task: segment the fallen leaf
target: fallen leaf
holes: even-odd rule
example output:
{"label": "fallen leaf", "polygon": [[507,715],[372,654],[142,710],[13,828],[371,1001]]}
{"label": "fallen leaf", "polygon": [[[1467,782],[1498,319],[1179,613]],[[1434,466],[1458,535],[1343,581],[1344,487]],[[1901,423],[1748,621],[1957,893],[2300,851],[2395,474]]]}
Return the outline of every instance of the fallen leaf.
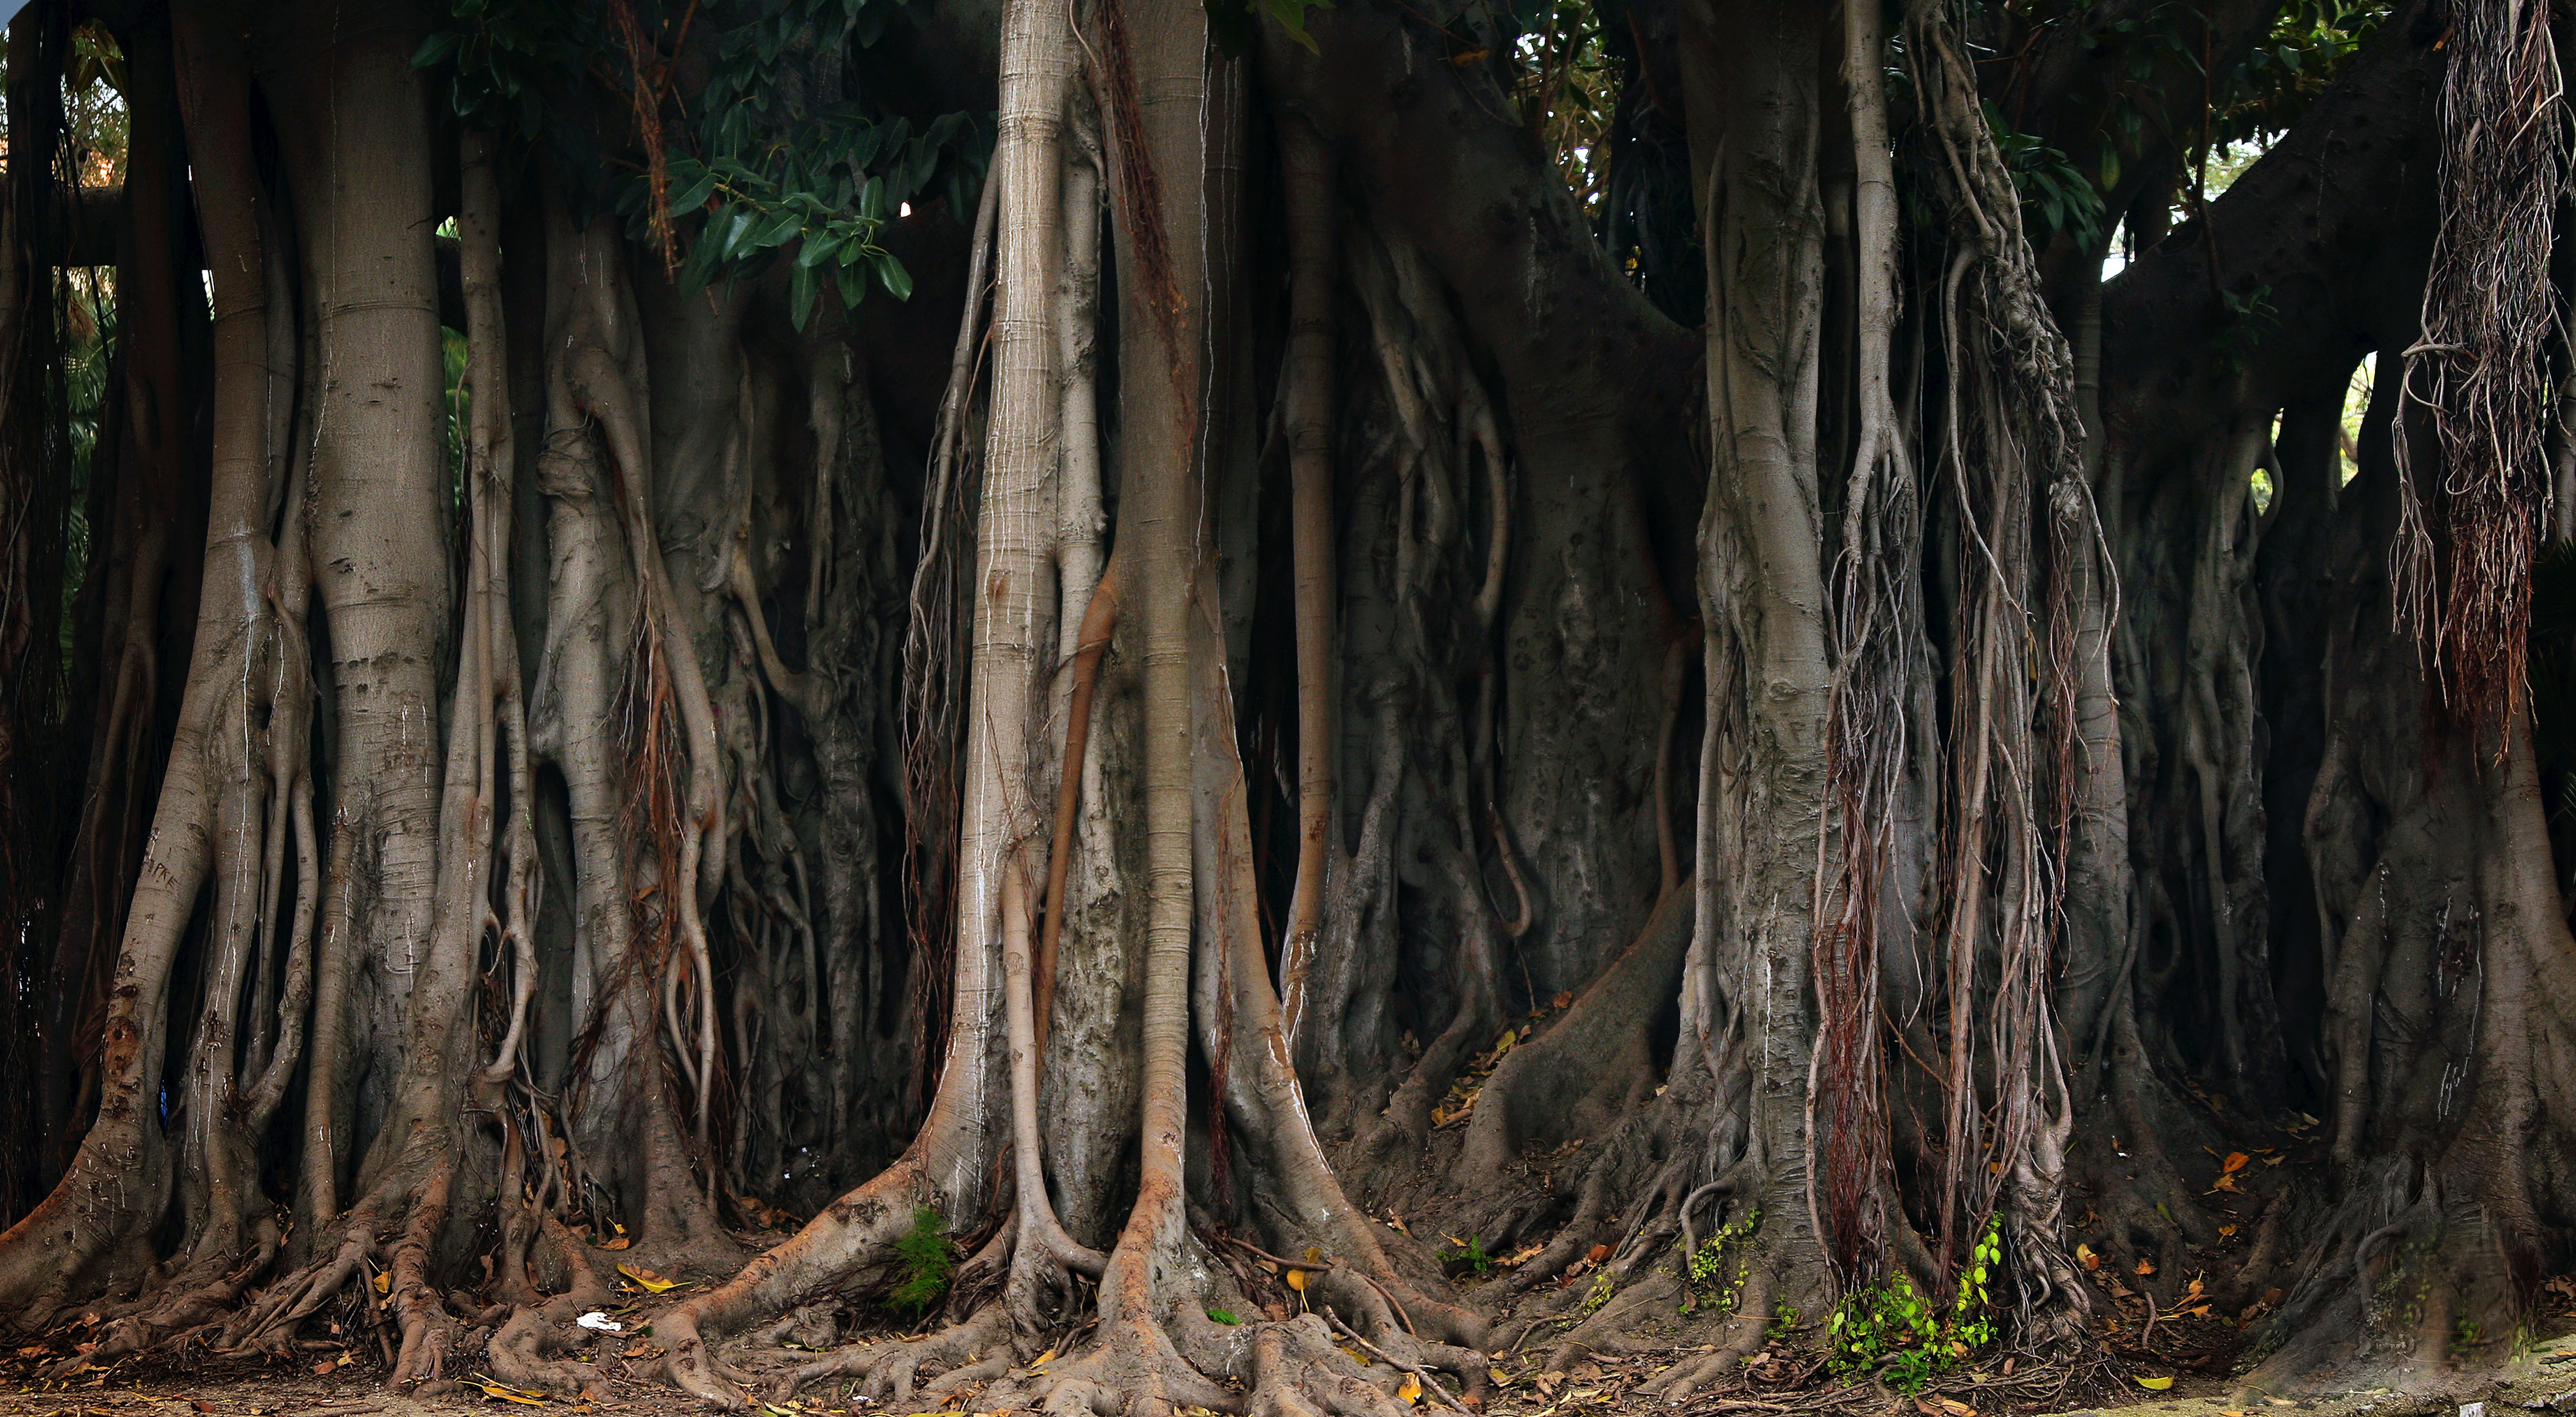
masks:
{"label": "fallen leaf", "polygon": [[611,1251],[620,1251],[628,1249],[632,1243],[632,1237],[621,1235],[617,1238],[598,1245],[600,1249]]}
{"label": "fallen leaf", "polygon": [[2215,1180],[2209,1192],[2214,1193],[2222,1191],[2234,1192],[2238,1190],[2233,1173],[2224,1173]]}
{"label": "fallen leaf", "polygon": [[1595,1244],[1586,1256],[1587,1261],[1597,1265],[1605,1262],[1611,1255],[1612,1251],[1610,1246],[1606,1244]]}
{"label": "fallen leaf", "polygon": [[379,1272],[373,1278],[372,1282],[374,1290],[381,1295],[388,1294],[390,1286],[390,1276],[388,1272]]}
{"label": "fallen leaf", "polygon": [[2218,1234],[2222,1237],[2231,1237],[2237,1233],[2237,1226],[2231,1223],[2218,1227]]}
{"label": "fallen leaf", "polygon": [[2078,1259],[2085,1265],[2088,1270],[2098,1270],[2101,1263],[2101,1257],[2090,1250],[2089,1245],[2079,1243],[2076,1253]]}
{"label": "fallen leaf", "polygon": [[2150,1259],[2141,1258],[2136,1263],[2132,1272],[2139,1276],[2150,1276],[2157,1272],[2154,1264]]}
{"label": "fallen leaf", "polygon": [[2244,1152],[2231,1152],[2223,1160],[2223,1172],[2232,1173],[2242,1169],[2248,1164],[2251,1158]]}
{"label": "fallen leaf", "polygon": [[332,1372],[336,1365],[328,1360],[314,1363],[312,1371],[315,1376],[326,1376]]}
{"label": "fallen leaf", "polygon": [[479,1381],[471,1384],[485,1393],[489,1398],[506,1401],[522,1405],[544,1405],[544,1399],[540,1396],[519,1392],[495,1382]]}
{"label": "fallen leaf", "polygon": [[1936,1399],[1940,1407],[1952,1417],[1976,1417],[1976,1409],[1966,1403],[1945,1397]]}
{"label": "fallen leaf", "polygon": [[2285,1155],[2277,1154],[2263,1156],[2264,1163],[2268,1166],[2278,1166],[2282,1164],[2288,1159]]}
{"label": "fallen leaf", "polygon": [[1306,1289],[1307,1277],[1305,1270],[1291,1268],[1283,1277],[1290,1288],[1301,1293]]}
{"label": "fallen leaf", "polygon": [[1417,1375],[1408,1372],[1396,1391],[1396,1397],[1409,1405],[1418,1402],[1422,1392],[1422,1385]]}
{"label": "fallen leaf", "polygon": [[616,1271],[650,1292],[659,1294],[680,1286],[679,1282],[662,1277],[652,1271],[628,1264],[620,1263]]}
{"label": "fallen leaf", "polygon": [[1573,997],[1570,992],[1561,991],[1554,996],[1553,1006],[1560,1009],[1570,1006]]}
{"label": "fallen leaf", "polygon": [[1449,61],[1455,66],[1462,68],[1468,67],[1485,59],[1490,51],[1483,48],[1478,48],[1453,56]]}
{"label": "fallen leaf", "polygon": [[2139,1386],[2145,1389],[2155,1391],[2163,1391],[2171,1388],[2174,1380],[2170,1375],[2161,1377],[2141,1377],[2136,1379]]}

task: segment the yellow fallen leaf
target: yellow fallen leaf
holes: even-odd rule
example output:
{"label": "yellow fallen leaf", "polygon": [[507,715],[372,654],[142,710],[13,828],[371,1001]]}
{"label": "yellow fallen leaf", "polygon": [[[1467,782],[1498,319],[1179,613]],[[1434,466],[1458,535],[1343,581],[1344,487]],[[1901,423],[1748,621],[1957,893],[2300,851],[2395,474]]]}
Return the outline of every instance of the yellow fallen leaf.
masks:
{"label": "yellow fallen leaf", "polygon": [[2150,1259],[2141,1258],[2136,1263],[2132,1272],[2139,1276],[2148,1276],[2156,1273],[2156,1267]]}
{"label": "yellow fallen leaf", "polygon": [[678,1287],[679,1282],[664,1278],[653,1272],[630,1264],[618,1264],[617,1271],[648,1291],[657,1294]]}
{"label": "yellow fallen leaf", "polygon": [[2077,1258],[2085,1265],[2088,1270],[2098,1270],[2101,1263],[2101,1256],[2090,1250],[2089,1245],[2079,1243],[2076,1252]]}
{"label": "yellow fallen leaf", "polygon": [[1444,1126],[1447,1120],[1445,1109],[1435,1106],[1430,1115],[1435,1127]]}
{"label": "yellow fallen leaf", "polygon": [[2231,1152],[2223,1160],[2223,1171],[2229,1173],[2240,1170],[2249,1163],[2250,1157],[2244,1152]]}
{"label": "yellow fallen leaf", "polygon": [[628,1249],[632,1243],[632,1238],[621,1234],[618,1238],[601,1244],[597,1248],[612,1251],[620,1251]]}
{"label": "yellow fallen leaf", "polygon": [[1449,62],[1458,67],[1464,68],[1484,60],[1490,52],[1486,49],[1480,48],[1467,51],[1452,57]]}
{"label": "yellow fallen leaf", "polygon": [[2171,1388],[2174,1380],[2170,1375],[2161,1377],[2141,1377],[2136,1379],[2139,1386],[2152,1391],[2163,1391]]}
{"label": "yellow fallen leaf", "polygon": [[388,1272],[378,1272],[373,1278],[373,1287],[378,1294],[388,1294],[390,1286],[390,1276]]}
{"label": "yellow fallen leaf", "polygon": [[479,1381],[473,1384],[490,1398],[525,1405],[544,1405],[544,1399],[540,1396],[524,1393],[504,1386],[496,1382]]}
{"label": "yellow fallen leaf", "polygon": [[1321,1262],[1325,1256],[1319,1247],[1308,1246],[1303,1257],[1310,1262]]}
{"label": "yellow fallen leaf", "polygon": [[1052,1361],[1057,1355],[1057,1348],[1051,1347],[1033,1361],[1031,1367],[1039,1367]]}
{"label": "yellow fallen leaf", "polygon": [[2237,1233],[2237,1226],[2231,1223],[2218,1227],[2218,1234],[2222,1237],[2231,1237]]}
{"label": "yellow fallen leaf", "polygon": [[1307,1277],[1305,1270],[1291,1268],[1284,1276],[1286,1282],[1291,1289],[1302,1293],[1306,1287]]}
{"label": "yellow fallen leaf", "polygon": [[2215,1193],[2221,1191],[2234,1192],[2238,1189],[2235,1182],[2235,1176],[2231,1173],[2225,1173],[2218,1177],[2211,1188],[2210,1193]]}
{"label": "yellow fallen leaf", "polygon": [[1408,1372],[1396,1392],[1396,1398],[1408,1404],[1418,1403],[1422,1390],[1422,1385],[1417,1375]]}

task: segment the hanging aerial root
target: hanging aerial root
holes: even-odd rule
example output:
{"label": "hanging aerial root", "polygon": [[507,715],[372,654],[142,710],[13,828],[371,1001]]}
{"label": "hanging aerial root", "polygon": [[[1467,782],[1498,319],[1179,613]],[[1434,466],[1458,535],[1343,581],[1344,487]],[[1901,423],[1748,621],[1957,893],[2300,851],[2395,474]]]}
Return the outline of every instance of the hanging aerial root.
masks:
{"label": "hanging aerial root", "polygon": [[2419,455],[2399,418],[2393,448],[2400,481],[2400,526],[2392,568],[2400,620],[2417,633],[2446,699],[2498,761],[2525,682],[2532,559],[2552,493],[2543,429],[2548,393],[2544,349],[2558,318],[2558,298],[2549,274],[2555,216],[2566,197],[2566,115],[2547,7],[2475,3],[2450,7],[2442,107],[2441,221],[2424,291],[2420,341],[2406,351],[2401,394],[2429,412],[2442,457],[2434,515],[2443,527],[2438,555],[2414,467]]}

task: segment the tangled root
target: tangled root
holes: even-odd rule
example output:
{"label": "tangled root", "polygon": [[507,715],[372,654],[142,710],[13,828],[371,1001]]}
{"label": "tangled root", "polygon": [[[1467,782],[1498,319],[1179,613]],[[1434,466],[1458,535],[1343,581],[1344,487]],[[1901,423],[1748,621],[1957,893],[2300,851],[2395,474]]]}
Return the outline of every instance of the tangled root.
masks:
{"label": "tangled root", "polygon": [[[858,1376],[858,1392],[873,1402],[909,1403],[917,1396],[936,1396],[970,1384],[994,1380],[1010,1372],[1021,1357],[1002,1308],[989,1305],[965,1321],[926,1338],[889,1340],[859,1345],[792,1370],[776,1384],[772,1400],[783,1401],[808,1385],[835,1377]],[[935,1374],[925,1382],[920,1379],[925,1367]]]}

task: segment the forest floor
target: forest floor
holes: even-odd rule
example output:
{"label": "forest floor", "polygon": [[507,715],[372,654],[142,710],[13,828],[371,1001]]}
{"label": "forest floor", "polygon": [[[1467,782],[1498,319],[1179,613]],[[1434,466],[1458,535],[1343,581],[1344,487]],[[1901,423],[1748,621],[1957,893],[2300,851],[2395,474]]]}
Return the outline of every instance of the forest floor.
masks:
{"label": "forest floor", "polygon": [[[1634,1393],[1637,1386],[1663,1368],[1703,1350],[1693,1345],[1579,1362],[1569,1372],[1539,1371],[1535,1356],[1509,1353],[1496,1362],[1485,1417],[1614,1417],[1652,1412],[1679,1417],[2008,1417],[2117,1411],[2123,1417],[2516,1417],[2522,1411],[2576,1412],[2576,1314],[2558,1308],[2541,1316],[2540,1335],[2500,1373],[2462,1377],[2447,1391],[2406,1396],[2380,1389],[2332,1399],[2291,1400],[2248,1390],[2230,1376],[2236,1355],[2223,1321],[2185,1318],[2148,1349],[2123,1349],[2115,1335],[2105,1356],[2080,1368],[1990,1363],[1954,1368],[1908,1396],[1876,1383],[1837,1383],[1792,1334],[1753,1356],[1739,1379],[1675,1405]],[[566,1402],[508,1389],[469,1362],[451,1375],[463,1385],[436,1397],[405,1395],[380,1386],[383,1359],[371,1336],[353,1344],[304,1342],[298,1363],[210,1359],[192,1366],[162,1358],[133,1358],[106,1369],[48,1381],[42,1372],[69,1355],[65,1338],[0,1352],[0,1417],[434,1417],[549,1407],[570,1417],[702,1417],[708,1409],[660,1379],[644,1313],[625,1310],[626,1334],[601,1334],[581,1357],[600,1375],[582,1400]],[[821,1384],[754,1417],[920,1417],[903,1404],[857,1405],[835,1384]],[[779,1372],[811,1356],[782,1348],[726,1354],[756,1376]],[[975,1412],[972,1391],[929,1406],[961,1416]],[[476,1351],[482,1335],[469,1333],[464,1353]],[[2170,1378],[2170,1386],[2151,1392],[2144,1383]]]}

